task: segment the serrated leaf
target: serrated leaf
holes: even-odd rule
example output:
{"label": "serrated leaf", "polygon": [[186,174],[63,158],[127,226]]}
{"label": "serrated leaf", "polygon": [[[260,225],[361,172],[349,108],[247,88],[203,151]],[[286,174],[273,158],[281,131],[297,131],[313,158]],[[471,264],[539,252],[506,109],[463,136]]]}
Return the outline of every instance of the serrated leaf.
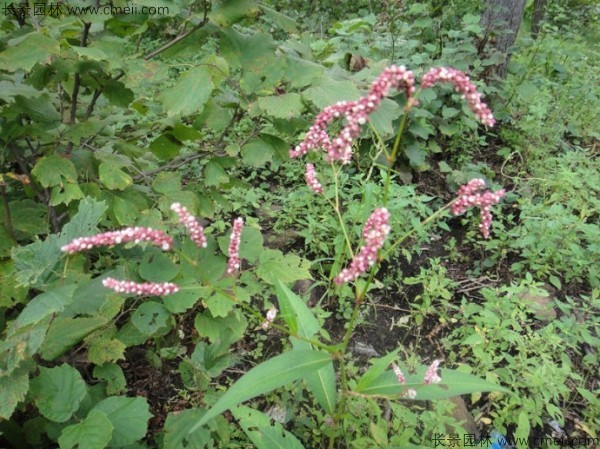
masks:
{"label": "serrated leaf", "polygon": [[150,149],[159,159],[164,160],[172,159],[174,157],[178,155],[182,145],[176,138],[169,133],[164,133],[150,143]]}
{"label": "serrated leaf", "polygon": [[229,182],[229,177],[226,172],[221,165],[216,162],[211,160],[205,167],[205,175],[204,184],[207,186],[217,186]]}
{"label": "serrated leaf", "polygon": [[313,371],[322,367],[331,361],[331,356],[325,352],[312,351],[291,351],[272,358],[254,367],[244,375],[219,398],[212,408],[208,410],[190,430],[191,433],[224,411],[254,397],[267,393],[275,389],[302,378]]}
{"label": "serrated leaf", "polygon": [[145,335],[150,336],[156,334],[165,330],[167,326],[170,314],[164,307],[162,304],[154,301],[146,301],[138,307],[131,317],[131,321],[134,326]]}
{"label": "serrated leaf", "polygon": [[117,339],[100,338],[92,340],[88,349],[88,360],[95,365],[102,365],[106,363],[111,363],[124,358],[124,352],[126,348],[125,344]]}
{"label": "serrated leaf", "polygon": [[84,420],[79,423],[68,426],[63,429],[58,440],[61,449],[70,449],[76,447],[81,448],[83,447],[91,449],[102,449],[106,447],[111,439],[113,429],[113,425],[106,415],[100,411],[96,410],[91,410]]}
{"label": "serrated leaf", "polygon": [[168,414],[164,427],[164,449],[179,449],[183,448],[190,449],[204,449],[211,446],[213,442],[210,433],[202,429],[191,432],[189,429],[201,418],[205,411],[198,409],[189,409],[173,414]]}
{"label": "serrated leaf", "polygon": [[28,303],[25,308],[18,317],[16,321],[17,325],[22,326],[38,322],[49,315],[59,312],[64,309],[66,305],[72,301],[76,285],[68,285],[41,294],[37,296]]}
{"label": "serrated leaf", "polygon": [[284,429],[282,425],[277,422],[271,423],[271,418],[265,414],[247,407],[238,407],[232,410],[233,416],[238,420],[241,427],[257,449],[304,449],[302,443],[292,434]]}
{"label": "serrated leaf", "polygon": [[126,389],[126,380],[122,369],[119,365],[108,363],[101,366],[94,367],[93,375],[98,379],[105,380],[107,384],[106,389],[106,395],[115,395],[125,391]]}
{"label": "serrated leaf", "polygon": [[114,428],[110,442],[110,446],[115,447],[122,447],[133,443],[143,438],[146,434],[148,426],[148,420],[152,417],[146,399],[139,397],[110,397],[103,400],[96,405],[93,410],[104,412],[112,424]]}
{"label": "serrated leaf", "polygon": [[214,292],[206,301],[206,307],[211,313],[213,317],[226,317],[233,308],[235,304],[232,300],[223,294],[219,292]]}
{"label": "serrated leaf", "polygon": [[214,317],[207,311],[197,315],[194,321],[194,326],[200,336],[206,337],[212,342],[219,340],[225,340],[231,343],[235,342],[242,338],[246,329],[248,324],[246,318],[239,311],[234,309],[226,317]]}
{"label": "serrated leaf", "polygon": [[52,421],[60,423],[65,422],[70,419],[74,412],[78,410],[80,404],[86,394],[86,385],[78,371],[69,365],[64,364],[57,367],[51,368],[40,367],[40,374],[31,381],[30,389],[33,400],[43,416]]}
{"label": "serrated leaf", "polygon": [[182,75],[175,85],[171,88],[166,90],[161,96],[161,100],[164,109],[168,116],[181,115],[189,115],[199,111],[205,105],[209,99],[214,87],[211,75],[207,67],[202,66],[191,69]]}
{"label": "serrated leaf", "polygon": [[121,170],[121,166],[117,161],[110,161],[102,162],[99,166],[99,177],[102,184],[110,190],[123,190],[132,185],[133,181],[130,175]]}
{"label": "serrated leaf", "polygon": [[221,27],[229,27],[240,20],[249,15],[256,10],[256,4],[250,0],[218,0],[213,3],[212,11],[209,15],[209,19]]}
{"label": "serrated leaf", "polygon": [[73,318],[57,317],[52,321],[40,352],[43,359],[49,361],[53,360],[63,354],[81,341],[84,337],[103,326],[107,323],[107,319],[103,317],[77,318]]}
{"label": "serrated leaf", "polygon": [[256,270],[257,276],[266,282],[272,285],[276,285],[280,281],[284,283],[288,283],[303,279],[312,279],[309,269],[311,264],[308,261],[292,254],[285,255],[279,250],[266,249],[260,256],[258,266]]}
{"label": "serrated leaf", "polygon": [[0,377],[0,419],[8,420],[11,416],[19,403],[24,399],[29,389],[29,369],[19,369],[11,374],[10,376],[4,376]]}
{"label": "serrated leaf", "polygon": [[36,63],[43,63],[50,62],[53,56],[60,52],[59,42],[39,32],[33,32],[23,38],[15,46],[10,46],[0,54],[0,69],[11,71],[20,70],[30,71]]}
{"label": "serrated leaf", "polygon": [[37,203],[32,200],[27,199],[25,200],[12,201],[8,204],[11,211],[12,222],[14,229],[30,235],[44,234],[48,232],[49,226],[48,224],[47,209],[43,204]]}
{"label": "serrated leaf", "polygon": [[107,98],[110,103],[124,108],[128,106],[134,99],[134,92],[126,87],[122,82],[110,79],[104,83],[102,93]]}
{"label": "serrated leaf", "polygon": [[360,93],[357,87],[350,80],[335,80],[324,76],[318,83],[305,90],[302,94],[303,98],[313,103],[318,109],[322,109],[339,101],[352,101],[360,98]]}
{"label": "serrated leaf", "polygon": [[304,108],[300,94],[296,93],[289,93],[287,94],[279,95],[275,96],[259,97],[258,102],[259,107],[266,115],[277,118],[285,119],[289,119],[300,116],[303,112]]}
{"label": "serrated leaf", "polygon": [[160,172],[154,179],[152,186],[153,190],[158,193],[164,194],[171,193],[175,193],[181,191],[181,174],[174,172]]}
{"label": "serrated leaf", "polygon": [[69,205],[72,201],[84,198],[85,196],[79,186],[76,184],[67,183],[62,186],[56,186],[52,187],[51,196],[49,203],[50,206],[56,206],[62,204]]}
{"label": "serrated leaf", "polygon": [[295,20],[290,17],[264,5],[260,4],[259,7],[270,20],[271,22],[284,31],[290,33],[298,33],[297,25]]}
{"label": "serrated leaf", "polygon": [[172,280],[178,274],[180,269],[178,265],[174,263],[168,255],[162,251],[153,248],[145,253],[143,258],[140,264],[139,273],[144,280],[154,282],[167,282]]}
{"label": "serrated leaf", "polygon": [[77,172],[73,163],[69,159],[62,158],[57,155],[50,155],[39,159],[32,170],[32,173],[43,187],[49,187],[61,185],[65,182],[74,183],[77,181]]}
{"label": "serrated leaf", "polygon": [[275,150],[271,144],[260,138],[253,138],[244,145],[241,149],[242,158],[244,163],[256,167],[264,166],[269,162],[270,162],[275,154]]}

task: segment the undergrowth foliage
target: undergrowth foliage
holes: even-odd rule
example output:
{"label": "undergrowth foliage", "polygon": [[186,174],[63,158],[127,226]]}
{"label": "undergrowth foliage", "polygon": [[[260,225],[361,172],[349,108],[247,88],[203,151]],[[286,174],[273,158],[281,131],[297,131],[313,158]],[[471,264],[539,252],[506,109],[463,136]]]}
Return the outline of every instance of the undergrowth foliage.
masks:
{"label": "undergrowth foliage", "polygon": [[[549,18],[537,40],[520,39],[505,83],[478,83],[488,68],[505,56],[479,50],[482,35],[477,8],[469,3],[354,2],[228,1],[143,0],[143,5],[162,12],[106,13],[15,4],[0,19],[0,447],[180,448],[241,447],[419,447],[432,444],[432,436],[478,433],[465,417],[476,416],[481,431],[495,430],[523,438],[549,431],[593,439],[600,423],[597,336],[599,311],[597,117],[597,53],[582,39],[556,32],[569,26],[560,17]],[[65,6],[87,8],[86,1],[68,0]],[[457,418],[460,403],[469,410]]]}

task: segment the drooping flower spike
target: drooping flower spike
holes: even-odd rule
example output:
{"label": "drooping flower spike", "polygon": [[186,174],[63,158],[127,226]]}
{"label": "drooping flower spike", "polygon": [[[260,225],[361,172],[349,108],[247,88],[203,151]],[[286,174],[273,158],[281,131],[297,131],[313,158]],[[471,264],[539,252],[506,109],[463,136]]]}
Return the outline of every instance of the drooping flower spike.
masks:
{"label": "drooping flower spike", "polygon": [[481,100],[481,95],[477,90],[476,86],[472,83],[467,75],[459,70],[453,68],[437,67],[432,69],[423,76],[421,82],[421,88],[426,88],[431,87],[437,83],[443,82],[452,84],[456,91],[460,92],[465,100],[480,122],[490,127],[494,127],[495,120],[491,111],[488,107],[486,103]]}
{"label": "drooping flower spike", "polygon": [[394,374],[396,375],[397,379],[400,384],[405,384],[406,382],[405,376],[398,365],[394,363],[391,364]]}
{"label": "drooping flower spike", "polygon": [[316,175],[315,168],[313,164],[307,163],[306,165],[305,178],[307,184],[312,191],[316,194],[323,194],[323,188],[319,181],[317,180]]}
{"label": "drooping flower spike", "polygon": [[459,188],[456,201],[452,205],[452,211],[454,215],[460,215],[470,208],[477,207],[480,209],[481,217],[481,222],[479,226],[484,237],[489,238],[489,232],[492,220],[491,206],[499,203],[506,193],[504,189],[493,192],[490,190],[484,190],[486,186],[484,180],[476,178]]}
{"label": "drooping flower spike", "polygon": [[71,243],[63,246],[61,250],[70,254],[82,251],[86,251],[95,247],[112,246],[123,243],[134,242],[132,243],[149,242],[159,247],[165,251],[171,249],[172,243],[172,238],[168,236],[162,231],[143,227],[131,227],[120,230],[102,233],[87,237],[82,237],[74,239]]}
{"label": "drooping flower spike", "polygon": [[178,292],[179,288],[176,284],[170,283],[154,283],[150,282],[142,283],[137,283],[132,281],[118,280],[108,277],[101,282],[106,287],[113,290],[118,293],[130,293],[138,295],[155,296],[166,296]]}
{"label": "drooping flower spike", "polygon": [[227,273],[231,274],[240,268],[241,260],[240,262],[239,251],[242,229],[243,231],[244,222],[243,218],[239,217],[240,218],[235,219],[233,225],[233,229],[230,237],[229,250],[229,255]]}
{"label": "drooping flower spike", "polygon": [[180,223],[184,225],[188,231],[190,238],[198,247],[205,248],[207,245],[207,241],[203,228],[199,223],[196,217],[189,212],[186,207],[183,206],[179,203],[173,203],[170,208],[178,215]]}
{"label": "drooping flower spike", "polygon": [[334,282],[339,285],[353,280],[363,273],[377,261],[377,256],[379,249],[381,249],[390,231],[389,221],[390,215],[386,208],[377,208],[371,215],[366,222],[362,233],[365,244],[360,248],[359,252],[352,261],[349,267],[344,269],[338,276],[334,278]]}

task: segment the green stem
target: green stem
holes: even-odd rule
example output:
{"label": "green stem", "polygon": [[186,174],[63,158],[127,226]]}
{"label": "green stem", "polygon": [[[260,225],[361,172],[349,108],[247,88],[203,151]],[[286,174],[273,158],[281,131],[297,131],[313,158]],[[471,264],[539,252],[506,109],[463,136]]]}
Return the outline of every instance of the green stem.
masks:
{"label": "green stem", "polygon": [[398,132],[395,139],[391,154],[387,158],[388,165],[387,169],[387,173],[384,192],[384,206],[387,206],[389,194],[389,189],[392,169],[394,164],[400,147],[401,139],[405,129],[407,123],[408,115],[411,106],[409,102],[405,107],[404,114],[402,118]]}

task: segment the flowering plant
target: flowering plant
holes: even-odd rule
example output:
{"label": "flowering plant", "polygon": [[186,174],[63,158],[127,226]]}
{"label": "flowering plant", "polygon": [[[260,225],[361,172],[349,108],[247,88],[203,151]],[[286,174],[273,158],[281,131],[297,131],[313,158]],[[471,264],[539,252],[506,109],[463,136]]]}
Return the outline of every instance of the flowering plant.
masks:
{"label": "flowering plant", "polygon": [[[227,264],[208,280],[202,278],[202,266],[193,257],[215,251],[196,217],[178,202],[170,206],[195,248],[184,245],[180,247],[163,231],[140,227],[77,238],[61,248],[65,253],[72,254],[97,247],[146,242],[158,246],[162,251],[176,251],[180,259],[199,273],[201,283],[197,285],[179,285],[175,282],[137,282],[106,277],[101,283],[116,292],[147,296],[171,296],[177,300],[178,295],[190,290],[203,291],[208,288],[222,300],[242,309],[262,323],[259,328],[265,331],[272,328],[289,336],[294,349],[259,364],[246,373],[207,410],[197,416],[187,430],[191,435],[201,431],[201,427],[229,408],[235,415],[241,413],[240,403],[299,379],[305,379],[308,388],[329,418],[329,448],[333,447],[349,400],[355,395],[371,397],[399,398],[412,400],[437,399],[473,392],[498,390],[502,388],[472,376],[440,368],[441,361],[437,359],[411,373],[398,366],[397,350],[372,362],[371,366],[361,377],[350,382],[347,349],[357,322],[359,311],[378,269],[378,262],[388,257],[394,249],[414,233],[415,228],[401,236],[393,236],[390,213],[387,207],[393,166],[398,154],[407,118],[412,108],[417,105],[419,92],[440,83],[449,83],[461,94],[479,121],[487,126],[494,126],[493,115],[467,76],[458,70],[447,68],[434,68],[422,76],[420,87],[415,87],[415,75],[403,66],[390,66],[375,80],[364,97],[354,101],[343,101],[327,107],[320,113],[302,141],[290,151],[290,158],[298,158],[312,151],[324,150],[332,172],[331,184],[321,183],[314,164],[306,163],[305,179],[311,193],[326,197],[339,221],[346,243],[334,267],[345,266],[341,271],[330,273],[331,291],[334,296],[343,284],[355,283],[354,307],[342,340],[335,344],[324,343],[319,337],[319,324],[310,308],[285,285],[285,281],[264,272],[278,267],[264,263],[262,278],[276,287],[278,307],[271,305],[265,313],[250,304],[242,288],[244,250],[252,243],[243,236],[247,232],[242,217],[235,219],[227,248]],[[352,160],[354,143],[369,120],[369,115],[376,110],[392,88],[403,91],[406,97],[403,117],[393,147],[386,153],[388,164],[380,206],[374,209],[366,221],[362,231],[363,242],[356,251],[345,224],[339,190],[339,176],[341,169],[336,163],[349,164]],[[441,216],[450,208],[456,216],[475,206],[481,210],[481,232],[486,239],[489,235],[492,216],[490,210],[505,194],[504,190],[487,191],[484,180],[475,178],[459,189],[457,198],[421,223],[422,228]],[[327,127],[338,118],[345,121],[338,135],[330,137]],[[396,238],[386,249],[389,237]]]}

